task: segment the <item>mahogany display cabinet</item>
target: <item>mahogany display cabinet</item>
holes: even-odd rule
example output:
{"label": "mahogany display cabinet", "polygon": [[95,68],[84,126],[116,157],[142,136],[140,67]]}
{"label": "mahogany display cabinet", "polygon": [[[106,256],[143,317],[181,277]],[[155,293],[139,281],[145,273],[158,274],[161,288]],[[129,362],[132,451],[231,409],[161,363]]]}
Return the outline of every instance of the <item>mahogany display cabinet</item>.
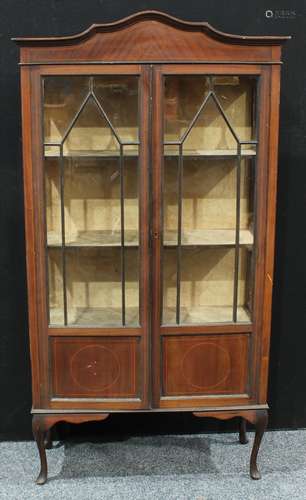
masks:
{"label": "mahogany display cabinet", "polygon": [[42,485],[47,479],[46,447],[50,444],[50,428],[60,420],[75,423],[105,419],[113,412],[163,412],[188,411],[199,417],[240,418],[240,442],[246,442],[245,421],[255,424],[256,431],[250,466],[251,477],[258,480],[257,453],[267,422],[267,389],[273,272],[281,45],[288,37],[250,37],[225,34],[204,23],[185,22],[159,12],[145,11],[110,24],[98,24],[77,35],[51,38],[15,38],[20,47],[28,293],[33,392],[33,430],[41,458],[41,470],[37,482]]}

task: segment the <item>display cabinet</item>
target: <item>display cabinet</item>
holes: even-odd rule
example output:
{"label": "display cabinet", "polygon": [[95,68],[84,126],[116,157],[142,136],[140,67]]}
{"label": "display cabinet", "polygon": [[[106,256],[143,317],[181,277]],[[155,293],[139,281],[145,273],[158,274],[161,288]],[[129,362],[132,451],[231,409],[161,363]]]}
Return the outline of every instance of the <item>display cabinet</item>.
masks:
{"label": "display cabinet", "polygon": [[111,24],[95,25],[77,36],[15,39],[21,48],[21,75],[27,260],[30,337],[33,387],[33,431],[40,452],[41,470],[37,482],[42,485],[47,479],[46,449],[51,427],[59,421],[80,422],[105,419],[112,412],[158,412],[189,411],[200,417],[240,418],[240,442],[246,442],[245,421],[255,424],[256,432],[251,459],[251,477],[260,478],[256,463],[258,448],[267,423],[267,386],[273,268],[280,66],[280,47],[287,37],[251,37],[230,35],[219,32],[206,23],[189,23],[149,10]]}

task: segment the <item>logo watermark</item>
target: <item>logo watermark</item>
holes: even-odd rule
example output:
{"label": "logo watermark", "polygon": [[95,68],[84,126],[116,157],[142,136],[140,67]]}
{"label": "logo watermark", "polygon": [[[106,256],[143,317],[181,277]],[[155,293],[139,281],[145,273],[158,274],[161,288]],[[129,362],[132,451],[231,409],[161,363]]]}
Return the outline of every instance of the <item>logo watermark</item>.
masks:
{"label": "logo watermark", "polygon": [[281,19],[295,19],[296,17],[296,11],[292,10],[281,9],[279,10],[273,10],[269,9],[265,11],[265,17],[268,19],[274,20]]}

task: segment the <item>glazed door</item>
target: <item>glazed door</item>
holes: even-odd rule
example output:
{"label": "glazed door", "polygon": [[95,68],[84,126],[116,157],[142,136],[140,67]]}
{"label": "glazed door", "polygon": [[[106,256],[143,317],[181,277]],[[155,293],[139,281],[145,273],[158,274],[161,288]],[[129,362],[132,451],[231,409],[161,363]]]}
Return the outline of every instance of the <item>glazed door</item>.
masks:
{"label": "glazed door", "polygon": [[255,187],[257,182],[258,128],[259,90],[262,86],[260,72],[222,67],[165,66],[156,69],[155,78],[156,99],[154,111],[154,274],[155,280],[153,322],[154,356],[154,405],[163,407],[180,406],[184,407],[217,406],[227,404],[247,404],[254,396],[252,385],[252,371],[255,359],[254,294],[257,232]]}
{"label": "glazed door", "polygon": [[145,407],[148,403],[147,385],[148,345],[148,222],[147,218],[148,166],[147,150],[148,90],[146,70],[136,66],[118,66],[114,68],[104,66],[93,71],[85,67],[72,67],[68,69],[49,67],[41,77],[43,136],[43,159],[44,209],[46,224],[45,232],[46,274],[48,338],[45,355],[48,359],[49,403],[53,408],[74,407],[130,408]]}

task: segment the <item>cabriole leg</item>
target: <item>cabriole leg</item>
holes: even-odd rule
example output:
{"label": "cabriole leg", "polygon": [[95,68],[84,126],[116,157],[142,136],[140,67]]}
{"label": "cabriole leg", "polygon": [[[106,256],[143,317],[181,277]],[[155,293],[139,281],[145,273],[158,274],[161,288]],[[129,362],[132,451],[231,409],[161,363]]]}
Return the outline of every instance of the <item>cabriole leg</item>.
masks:
{"label": "cabriole leg", "polygon": [[46,448],[52,447],[51,433],[50,435],[51,428],[59,422],[67,422],[75,424],[94,421],[103,421],[110,415],[106,413],[98,414],[66,414],[60,413],[50,414],[44,413],[46,414],[34,414],[32,422],[33,435],[36,441],[39,452],[41,467],[40,472],[36,481],[37,485],[43,485],[47,480],[47,473],[48,475],[47,465]]}
{"label": "cabriole leg", "polygon": [[268,421],[268,412],[265,410],[260,410],[256,412],[256,418],[254,423],[256,431],[251,455],[250,464],[250,474],[252,479],[257,480],[261,478],[261,475],[258,469],[257,462],[257,457],[263,435],[266,429]]}
{"label": "cabriole leg", "polygon": [[246,420],[242,417],[240,417],[239,426],[239,442],[242,444],[247,444],[248,442],[248,440],[246,432]]}
{"label": "cabriole leg", "polygon": [[48,449],[52,449],[53,444],[52,443],[51,429],[50,429],[46,431],[45,438],[45,448]]}
{"label": "cabriole leg", "polygon": [[46,431],[44,426],[44,422],[43,418],[36,415],[33,416],[32,425],[33,435],[35,440],[38,448],[40,459],[41,468],[35,484],[42,485],[47,481],[47,461],[45,447]]}

